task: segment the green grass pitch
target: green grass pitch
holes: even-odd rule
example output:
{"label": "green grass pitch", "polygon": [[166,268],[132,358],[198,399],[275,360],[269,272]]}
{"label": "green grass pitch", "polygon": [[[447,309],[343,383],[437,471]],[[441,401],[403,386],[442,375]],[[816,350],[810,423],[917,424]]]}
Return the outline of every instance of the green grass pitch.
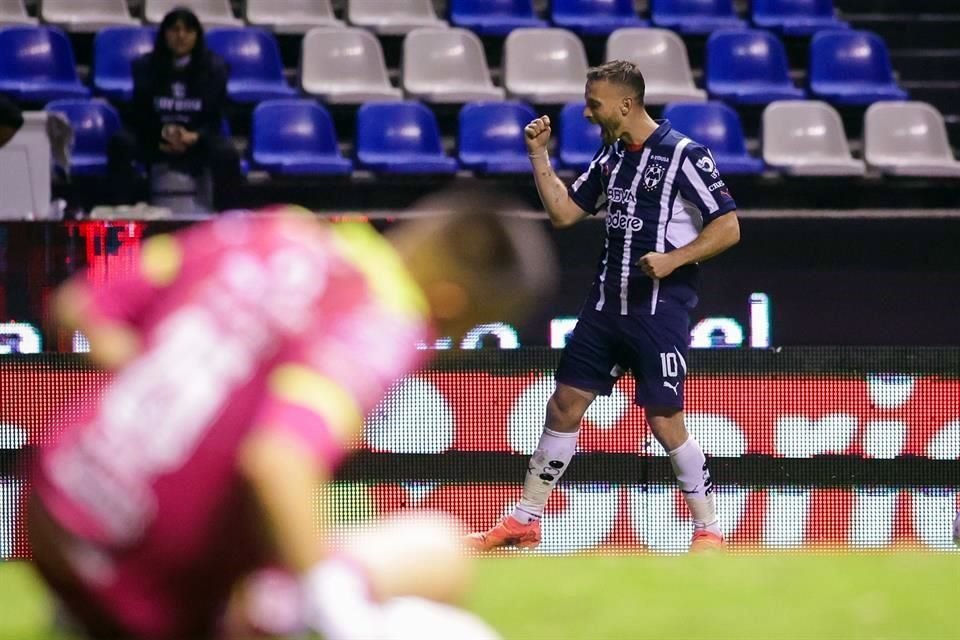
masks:
{"label": "green grass pitch", "polygon": [[[760,640],[874,640],[895,639],[914,640],[960,638],[960,554],[889,553],[885,554],[781,554],[691,556],[597,556],[549,557],[521,555],[480,560],[477,565],[476,584],[467,605],[497,628],[507,640],[631,640],[635,639]],[[50,603],[27,562],[0,563],[0,639],[35,640],[50,638]]]}

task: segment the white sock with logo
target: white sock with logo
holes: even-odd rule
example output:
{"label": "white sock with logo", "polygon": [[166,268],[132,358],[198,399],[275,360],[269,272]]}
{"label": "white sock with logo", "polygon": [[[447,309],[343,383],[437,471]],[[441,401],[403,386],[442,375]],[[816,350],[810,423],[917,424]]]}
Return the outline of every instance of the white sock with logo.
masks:
{"label": "white sock with logo", "polygon": [[541,518],[548,499],[556,484],[567,468],[576,450],[579,430],[572,432],[558,432],[545,427],[535,451],[530,459],[521,499],[513,511],[512,517],[525,525]]}
{"label": "white sock with logo", "polygon": [[690,436],[683,445],[669,452],[670,460],[683,496],[692,516],[695,528],[702,528],[719,535],[723,535],[718,520],[713,492],[713,486],[705,456],[700,445]]}

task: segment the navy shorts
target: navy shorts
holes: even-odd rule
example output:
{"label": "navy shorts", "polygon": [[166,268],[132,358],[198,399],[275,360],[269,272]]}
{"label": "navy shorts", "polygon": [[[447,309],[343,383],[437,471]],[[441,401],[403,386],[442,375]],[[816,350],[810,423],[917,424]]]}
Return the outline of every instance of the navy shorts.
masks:
{"label": "navy shorts", "polygon": [[592,308],[584,309],[564,349],[556,373],[556,381],[583,390],[595,392],[600,395],[609,395],[620,376],[626,371],[632,371],[636,380],[635,403],[641,406],[683,408],[684,384],[687,372],[687,347],[689,339],[689,314],[686,308],[660,305],[655,315],[637,314],[624,316],[598,311]]}

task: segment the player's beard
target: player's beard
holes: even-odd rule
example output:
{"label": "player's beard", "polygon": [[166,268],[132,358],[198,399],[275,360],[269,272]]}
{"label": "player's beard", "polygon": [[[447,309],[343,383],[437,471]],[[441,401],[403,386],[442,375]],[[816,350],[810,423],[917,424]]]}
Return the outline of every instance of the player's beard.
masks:
{"label": "player's beard", "polygon": [[597,121],[601,129],[601,136],[602,140],[605,145],[611,145],[615,143],[619,137],[618,130],[619,132],[619,122],[604,121]]}

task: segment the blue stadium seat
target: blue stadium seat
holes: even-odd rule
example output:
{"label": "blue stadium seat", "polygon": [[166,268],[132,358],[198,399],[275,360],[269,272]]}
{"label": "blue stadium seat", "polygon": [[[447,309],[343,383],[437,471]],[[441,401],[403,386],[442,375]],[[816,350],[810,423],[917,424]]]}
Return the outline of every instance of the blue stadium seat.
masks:
{"label": "blue stadium seat", "polygon": [[647,26],[648,22],[639,18],[635,12],[633,0],[554,0],[551,4],[552,21],[556,26],[569,29],[582,35],[607,35],[620,28],[631,28]]}
{"label": "blue stadium seat", "polygon": [[789,76],[787,59],[783,44],[776,36],[764,30],[722,30],[713,33],[707,40],[706,87],[711,96],[736,104],[763,104],[782,99],[803,99],[804,91],[794,85]]}
{"label": "blue stadium seat", "polygon": [[284,78],[283,69],[278,43],[272,34],[256,28],[228,28],[211,28],[206,37],[208,46],[226,60],[230,67],[230,73],[228,83],[228,94],[231,100],[241,103],[253,103],[261,101],[296,96],[296,91],[289,86]]}
{"label": "blue stadium seat", "polygon": [[445,155],[441,142],[437,119],[431,110],[421,103],[409,101],[366,103],[357,112],[357,158],[361,166],[376,172],[403,174],[451,174],[457,171],[458,165],[456,160]]}
{"label": "blue stadium seat", "polygon": [[449,18],[452,23],[457,26],[469,29],[480,35],[502,36],[517,28],[528,27],[547,27],[546,21],[537,18],[534,12],[532,0],[450,0]]}
{"label": "blue stadium seat", "polygon": [[752,0],[752,20],[755,25],[762,28],[774,30],[785,35],[798,36],[810,35],[821,29],[841,29],[849,27],[847,23],[838,19],[835,14],[833,0]]}
{"label": "blue stadium seat", "polygon": [[313,100],[301,99],[265,100],[255,108],[252,118],[251,143],[251,154],[254,164],[272,174],[281,175],[336,175],[349,174],[352,170],[352,162],[341,155],[332,119],[325,108]]}
{"label": "blue stadium seat", "polygon": [[721,173],[726,174],[758,174],[763,172],[765,166],[762,160],[749,155],[746,149],[745,140],[739,116],[731,107],[719,102],[679,102],[667,105],[663,112],[663,117],[671,122],[672,127],[695,141],[708,147]]}
{"label": "blue stadium seat", "polygon": [[671,29],[684,34],[707,34],[719,29],[727,29],[742,28],[746,26],[746,22],[735,15],[732,0],[651,0],[651,19],[656,26]]}
{"label": "blue stadium seat", "polygon": [[847,105],[868,105],[880,100],[905,100],[909,95],[898,86],[894,78],[887,48],[883,40],[874,33],[866,31],[836,30],[817,32],[810,42],[810,63],[809,70],[810,88],[814,95],[834,104]]}
{"label": "blue stadium seat", "polygon": [[107,168],[107,149],[111,137],[121,126],[120,118],[113,106],[101,99],[81,99],[57,99],[46,105],[45,110],[64,114],[74,130],[74,143],[71,155],[70,170],[73,175],[105,175]]}
{"label": "blue stadium seat", "polygon": [[559,118],[559,160],[564,167],[580,171],[585,170],[601,145],[601,138],[600,127],[587,121],[583,115],[585,104],[581,103],[568,103],[562,108]]}
{"label": "blue stadium seat", "polygon": [[156,34],[156,27],[109,27],[101,30],[95,35],[93,57],[93,85],[96,92],[112,100],[128,101],[132,98],[133,88],[132,65],[134,60],[152,50]]}
{"label": "blue stadium seat", "polygon": [[89,97],[90,91],[80,83],[76,70],[76,63],[71,44],[65,33],[56,27],[11,26],[0,29],[0,91],[18,101],[39,104],[62,98]]}
{"label": "blue stadium seat", "polygon": [[532,108],[525,103],[514,101],[500,102],[475,102],[464,105],[459,114],[458,148],[460,162],[466,168],[482,174],[503,173],[526,173],[530,171],[530,163],[524,140],[524,127],[537,116]]}

